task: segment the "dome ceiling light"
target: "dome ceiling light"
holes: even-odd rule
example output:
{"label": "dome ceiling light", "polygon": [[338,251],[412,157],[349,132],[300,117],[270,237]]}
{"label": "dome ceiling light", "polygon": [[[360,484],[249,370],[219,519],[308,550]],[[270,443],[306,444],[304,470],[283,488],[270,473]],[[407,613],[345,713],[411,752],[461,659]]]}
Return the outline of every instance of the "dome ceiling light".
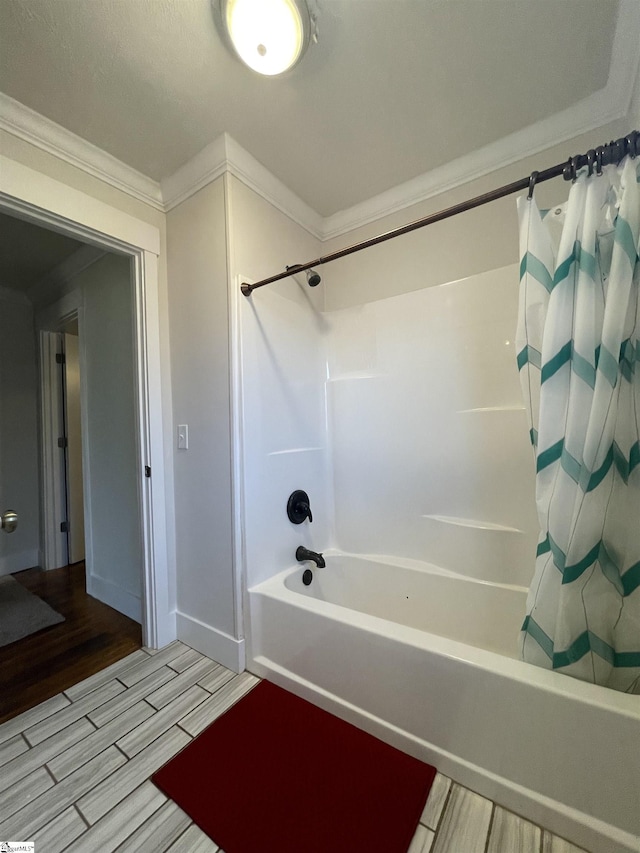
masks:
{"label": "dome ceiling light", "polygon": [[236,55],[253,70],[263,75],[274,76],[281,74],[293,67],[301,58],[308,47],[312,26],[309,10],[305,0],[219,0],[220,22],[227,38]]}

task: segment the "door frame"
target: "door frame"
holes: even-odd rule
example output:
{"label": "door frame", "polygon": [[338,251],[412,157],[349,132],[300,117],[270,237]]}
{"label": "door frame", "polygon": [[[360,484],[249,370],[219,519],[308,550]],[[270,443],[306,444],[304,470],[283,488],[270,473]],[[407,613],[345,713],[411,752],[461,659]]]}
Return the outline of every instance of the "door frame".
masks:
{"label": "door frame", "polygon": [[[169,560],[167,517],[167,473],[165,469],[162,409],[162,386],[158,284],[158,260],[160,252],[160,230],[154,226],[4,156],[0,155],[2,186],[0,190],[0,211],[51,229],[105,250],[127,255],[131,258],[134,290],[135,366],[137,399],[138,452],[140,467],[138,480],[140,497],[143,552],[142,593],[142,620],[143,642],[151,648],[159,648],[176,639],[175,608],[169,599],[170,573],[174,562]],[[145,466],[150,468],[152,476],[145,476]]]}
{"label": "door frame", "polygon": [[59,333],[38,329],[39,380],[40,402],[40,490],[41,520],[39,565],[45,571],[66,565],[68,561],[59,523],[66,518],[63,459],[58,447],[57,441],[60,434],[61,412],[63,404],[61,388],[60,366],[56,360]]}

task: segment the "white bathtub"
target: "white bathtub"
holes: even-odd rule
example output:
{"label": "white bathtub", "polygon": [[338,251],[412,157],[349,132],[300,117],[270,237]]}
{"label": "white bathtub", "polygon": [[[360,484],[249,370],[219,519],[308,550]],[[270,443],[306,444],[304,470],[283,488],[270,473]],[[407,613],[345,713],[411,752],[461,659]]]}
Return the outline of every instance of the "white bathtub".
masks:
{"label": "white bathtub", "polygon": [[640,852],[640,699],[539,669],[515,659],[518,632],[524,611],[523,589],[468,580],[424,564],[385,564],[378,558],[362,558],[325,552],[326,568],[315,570],[311,586],[302,585],[302,569],[297,565],[250,589],[249,669],[320,705],[403,750],[435,765],[439,770],[502,805],[596,853]]}

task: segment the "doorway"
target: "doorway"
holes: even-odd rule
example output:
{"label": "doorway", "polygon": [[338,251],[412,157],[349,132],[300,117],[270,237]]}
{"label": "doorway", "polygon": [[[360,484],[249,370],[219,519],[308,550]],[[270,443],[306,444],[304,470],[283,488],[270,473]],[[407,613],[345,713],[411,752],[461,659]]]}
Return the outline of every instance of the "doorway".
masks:
{"label": "doorway", "polygon": [[[2,607],[13,601],[9,622],[17,624],[15,640],[3,629],[0,668],[4,696],[0,718],[23,710],[141,647],[142,543],[140,500],[135,472],[138,467],[135,394],[133,296],[130,259],[98,251],[79,268],[72,260],[86,248],[34,225],[0,214],[0,278],[4,283],[0,298],[0,495],[4,504],[18,511],[17,529],[0,537],[0,574],[4,576]],[[46,628],[46,633],[23,634],[34,594],[65,619]],[[71,316],[59,317],[60,296],[77,300],[79,307]],[[46,507],[42,483],[52,486],[58,499]],[[45,419],[54,429],[41,430],[37,412],[49,412]],[[52,260],[71,250],[70,256],[42,275]],[[85,554],[85,510],[89,524]],[[49,539],[55,548],[43,547]]]}
{"label": "doorway", "polygon": [[[132,272],[129,258],[122,254],[102,253],[64,285],[64,295],[35,315],[41,352],[43,447],[43,508],[43,565],[47,570],[69,563],[78,528],[70,513],[82,501],[88,593],[138,622],[142,622],[142,549],[140,471],[144,469],[137,440],[137,421]],[[71,394],[75,383],[78,389],[80,418],[74,431],[70,418],[74,408]],[[79,376],[74,383],[73,354],[77,345]],[[64,329],[77,321],[78,336],[64,334]],[[81,483],[73,490],[78,468],[82,470]],[[72,440],[79,430],[81,448]],[[80,450],[81,464],[74,463]]]}
{"label": "doorway", "polygon": [[[0,211],[29,222],[41,225],[100,250],[112,252],[127,258],[132,270],[135,392],[134,397],[137,452],[135,476],[139,495],[142,563],[141,617],[144,643],[153,648],[160,648],[175,639],[175,606],[171,598],[169,543],[173,540],[165,522],[172,500],[165,487],[165,470],[162,413],[162,383],[158,291],[158,256],[160,249],[160,235],[157,228],[7,158],[0,157],[3,174],[3,188],[0,192]],[[59,308],[65,310],[66,294],[60,301]]]}

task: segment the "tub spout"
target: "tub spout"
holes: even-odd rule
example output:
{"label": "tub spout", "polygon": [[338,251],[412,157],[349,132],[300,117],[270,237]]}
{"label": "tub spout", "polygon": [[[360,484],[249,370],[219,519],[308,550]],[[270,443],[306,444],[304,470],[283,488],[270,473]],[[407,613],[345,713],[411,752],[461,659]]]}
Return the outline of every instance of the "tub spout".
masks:
{"label": "tub spout", "polygon": [[325,567],[326,565],[325,561],[321,553],[314,552],[302,546],[297,547],[296,554],[295,554],[297,561],[301,562],[308,561],[313,561],[318,568]]}

